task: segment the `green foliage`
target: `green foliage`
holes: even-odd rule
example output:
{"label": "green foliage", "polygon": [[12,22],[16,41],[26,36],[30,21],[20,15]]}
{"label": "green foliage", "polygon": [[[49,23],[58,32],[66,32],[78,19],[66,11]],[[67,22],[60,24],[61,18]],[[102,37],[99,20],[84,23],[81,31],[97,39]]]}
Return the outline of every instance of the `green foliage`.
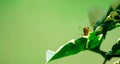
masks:
{"label": "green foliage", "polygon": [[115,44],[114,44],[112,48],[112,52],[115,54],[116,52],[116,54],[120,54],[120,40],[117,40],[119,41]]}
{"label": "green foliage", "polygon": [[103,35],[96,35],[96,32],[91,32],[93,33],[90,33],[88,40],[88,46],[87,44],[88,48],[88,49],[99,48],[103,40]]}
{"label": "green foliage", "polygon": [[48,62],[49,62],[53,60],[67,56],[69,56],[75,54],[76,54],[81,51],[86,50],[86,48],[87,38],[83,37],[79,38],[75,40],[74,39],[63,45],[56,51],[55,52],[48,50],[46,54],[47,58],[46,57],[47,61]]}
{"label": "green foliage", "polygon": [[48,50],[46,54],[46,57],[47,63],[56,59],[57,59],[68,56],[76,54],[82,51],[89,50],[97,53],[101,55],[102,55],[105,60],[104,60],[103,64],[107,63],[105,62],[107,61],[114,57],[120,57],[120,41],[119,39],[117,43],[113,45],[112,49],[110,51],[106,51],[100,50],[101,45],[107,34],[107,32],[113,30],[115,28],[120,27],[120,1],[117,6],[115,3],[116,6],[113,7],[113,5],[110,7],[108,11],[104,17],[105,18],[100,19],[102,20],[98,22],[94,25],[93,31],[88,34],[87,36],[85,35],[84,35],[79,38],[75,40],[74,39],[63,45],[56,51],[54,51]]}
{"label": "green foliage", "polygon": [[96,36],[96,34],[97,33],[93,32],[89,34],[91,35],[87,38],[85,37],[83,37],[79,38],[75,40],[74,39],[63,45],[56,51],[55,52],[48,50],[46,56],[47,54],[47,59],[46,57],[47,61],[48,62],[49,62],[53,60],[61,58],[67,56],[73,55],[78,53],[79,52],[86,50],[92,50],[94,47],[95,49],[100,47],[102,40],[102,35]]}

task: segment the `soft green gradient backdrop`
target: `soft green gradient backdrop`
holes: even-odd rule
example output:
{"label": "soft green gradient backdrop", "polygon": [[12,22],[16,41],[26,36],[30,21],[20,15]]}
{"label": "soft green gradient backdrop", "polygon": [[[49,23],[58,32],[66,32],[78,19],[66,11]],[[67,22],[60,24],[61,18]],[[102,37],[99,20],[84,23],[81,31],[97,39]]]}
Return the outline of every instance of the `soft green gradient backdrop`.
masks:
{"label": "soft green gradient backdrop", "polygon": [[[95,6],[103,8],[104,8],[106,11],[109,6],[110,3],[114,1],[111,0],[0,0],[0,64],[44,64],[45,62],[45,56],[46,50],[50,49],[53,50],[57,50],[59,46],[60,46],[73,38],[79,38],[82,33],[82,28],[79,29],[78,27],[80,26],[82,27],[86,26],[90,26],[89,24],[89,20],[87,14],[90,9]],[[88,51],[84,51],[86,52],[82,52],[79,54],[59,59],[50,63],[51,64],[102,64],[103,60],[103,58],[99,55],[95,53]],[[120,35],[119,32],[120,32],[120,28],[118,28],[108,33],[107,38],[102,45],[104,47],[100,48],[104,50],[109,50],[114,43]],[[106,64],[110,64],[117,60],[118,58],[114,59],[113,59]]]}

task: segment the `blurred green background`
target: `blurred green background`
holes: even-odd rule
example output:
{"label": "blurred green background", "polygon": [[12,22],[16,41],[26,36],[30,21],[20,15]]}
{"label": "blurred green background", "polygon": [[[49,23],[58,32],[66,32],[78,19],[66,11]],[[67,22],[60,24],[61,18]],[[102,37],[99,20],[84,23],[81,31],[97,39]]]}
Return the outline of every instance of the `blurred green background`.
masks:
{"label": "blurred green background", "polygon": [[[50,49],[52,50],[56,50],[63,44],[74,38],[77,38],[81,36],[82,32],[82,28],[77,28],[79,27],[90,26],[88,16],[88,12],[91,8],[96,7],[96,6],[105,9],[103,10],[107,10],[111,2],[112,4],[113,0],[0,0],[0,64],[45,64],[45,56],[46,50]],[[103,60],[102,56],[90,51],[85,51],[75,55],[56,60],[50,63],[51,64],[102,64]],[[110,32],[108,32],[107,38],[102,45],[102,50],[109,50],[111,47],[120,36],[119,31],[120,33],[120,28],[117,28]],[[108,62],[107,63],[107,64],[111,64],[117,60],[119,58],[115,58]]]}

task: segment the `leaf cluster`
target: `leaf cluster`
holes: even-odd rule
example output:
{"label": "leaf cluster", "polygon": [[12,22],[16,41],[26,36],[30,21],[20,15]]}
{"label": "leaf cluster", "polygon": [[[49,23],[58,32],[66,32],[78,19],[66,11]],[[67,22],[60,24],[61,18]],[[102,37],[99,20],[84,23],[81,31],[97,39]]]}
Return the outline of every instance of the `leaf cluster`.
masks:
{"label": "leaf cluster", "polygon": [[59,47],[60,48],[56,51],[54,51],[48,50],[46,53],[46,59],[48,64],[51,61],[61,58],[72,55],[76,54],[82,51],[89,50],[99,54],[105,59],[103,63],[103,64],[107,63],[105,62],[107,61],[114,57],[120,57],[120,39],[112,46],[111,50],[107,51],[100,50],[101,45],[102,43],[105,39],[108,31],[110,31],[120,26],[120,0],[118,0],[116,3],[112,4],[111,5],[108,10],[108,11],[100,20],[96,21],[95,25],[94,23],[93,31],[89,32],[88,35],[84,35],[77,39],[73,39],[68,42],[65,44]]}

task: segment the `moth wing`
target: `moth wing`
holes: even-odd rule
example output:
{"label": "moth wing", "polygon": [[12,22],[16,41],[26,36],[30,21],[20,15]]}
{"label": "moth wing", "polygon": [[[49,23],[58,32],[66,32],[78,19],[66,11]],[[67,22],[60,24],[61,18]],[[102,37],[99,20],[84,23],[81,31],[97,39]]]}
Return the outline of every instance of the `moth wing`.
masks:
{"label": "moth wing", "polygon": [[103,21],[99,21],[105,16],[106,12],[104,9],[96,7],[96,8],[91,9],[88,13],[88,17],[90,22],[90,24],[92,27],[94,29],[98,22],[99,23]]}

